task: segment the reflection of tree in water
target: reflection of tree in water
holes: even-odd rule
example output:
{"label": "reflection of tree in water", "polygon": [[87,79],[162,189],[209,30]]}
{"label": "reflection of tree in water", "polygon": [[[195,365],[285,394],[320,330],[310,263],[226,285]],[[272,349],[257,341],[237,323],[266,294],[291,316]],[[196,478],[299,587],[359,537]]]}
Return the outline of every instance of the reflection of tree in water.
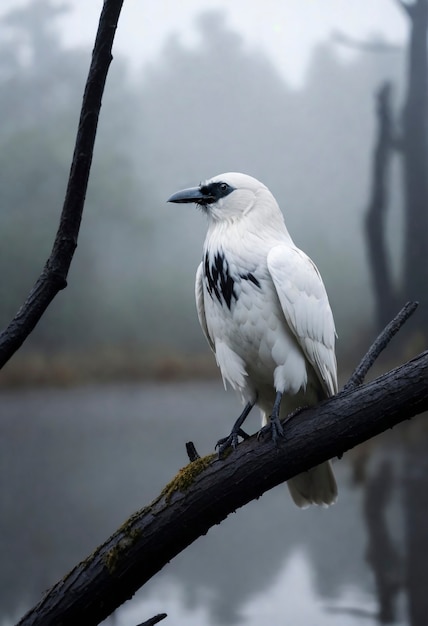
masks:
{"label": "reflection of tree in water", "polygon": [[[402,451],[403,463],[399,450],[386,439],[385,448],[374,451],[374,457],[381,453],[382,458],[372,469],[367,471],[363,505],[364,519],[368,533],[367,561],[373,572],[379,606],[378,619],[380,623],[393,623],[397,618],[399,593],[405,591],[409,626],[426,626],[428,622],[428,596],[427,592],[428,570],[428,526],[427,522],[428,504],[428,432],[419,418],[407,428],[399,428],[400,444],[404,441]],[[402,512],[398,513],[393,507],[398,504]],[[401,533],[394,532],[397,526],[401,527]]]}
{"label": "reflection of tree in water", "polygon": [[[0,619],[21,613],[21,603],[27,608],[37,601],[43,591],[57,580],[123,522],[124,517],[151,500],[185,461],[184,440],[191,436],[204,453],[230,425],[230,417],[238,407],[234,396],[225,394],[220,384],[190,384],[159,387],[90,388],[66,390],[2,393],[2,431],[4,436],[0,441],[0,464],[5,464],[0,487],[3,508],[0,518],[0,549],[5,556],[0,573]],[[174,586],[187,609],[207,609],[213,624],[231,624],[237,622],[246,604],[259,594],[268,594],[280,577],[291,553],[297,550],[304,554],[312,574],[310,582],[320,597],[336,598],[343,587],[364,585],[363,530],[358,514],[359,499],[346,486],[346,466],[339,462],[336,469],[342,495],[337,506],[327,509],[298,510],[290,500],[285,486],[281,486],[231,516],[171,562],[143,591],[144,598],[156,592],[161,578]],[[287,619],[287,609],[285,605],[277,610]],[[201,406],[205,407],[203,421],[198,411]],[[160,601],[158,610],[164,609]]]}
{"label": "reflection of tree in water", "polygon": [[[314,588],[314,593],[327,602],[339,598],[345,588],[363,586],[365,592],[369,592],[369,587],[365,585],[366,572],[361,555],[364,543],[364,532],[359,515],[359,498],[346,487],[347,464],[337,464],[336,471],[341,488],[340,500],[337,506],[324,509],[313,507],[303,511],[295,507],[290,501],[285,486],[280,486],[239,511],[190,547],[171,564],[169,573],[178,583],[189,608],[208,607],[213,624],[231,624],[236,623],[244,607],[259,594],[269,594],[287,568],[290,556],[298,551],[303,557],[311,574],[308,584]],[[286,619],[289,614],[286,604],[277,611]],[[299,600],[303,605],[310,600],[302,596]]]}
{"label": "reflection of tree in water", "polygon": [[409,622],[412,626],[426,626],[428,622],[428,484],[428,432],[420,420],[414,424],[413,432],[417,435],[406,445],[403,479],[403,494],[404,530],[406,557],[406,576],[408,600]]}
{"label": "reflection of tree in water", "polygon": [[379,601],[379,622],[384,623],[392,623],[395,618],[395,608],[394,603],[396,595],[402,584],[402,563],[386,519],[388,506],[391,500],[395,481],[391,458],[382,461],[377,469],[368,479],[365,490],[364,499],[364,518],[368,533],[367,560],[374,573],[376,588]]}

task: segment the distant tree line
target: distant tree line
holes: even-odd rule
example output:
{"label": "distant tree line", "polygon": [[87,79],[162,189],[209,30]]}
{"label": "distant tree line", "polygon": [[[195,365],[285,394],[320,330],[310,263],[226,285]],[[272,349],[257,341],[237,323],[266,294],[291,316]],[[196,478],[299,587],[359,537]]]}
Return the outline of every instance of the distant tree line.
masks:
{"label": "distant tree line", "polygon": [[[228,27],[221,12],[202,13],[196,25],[200,43],[189,49],[172,35],[155,61],[132,75],[124,59],[115,59],[103,107],[81,238],[69,278],[69,286],[52,305],[26,349],[58,350],[132,344],[158,349],[196,351],[206,349],[196,324],[193,297],[194,270],[199,260],[205,222],[192,208],[166,206],[165,200],[172,190],[226,170],[243,170],[265,181],[278,198],[296,242],[310,253],[322,270],[335,312],[342,345],[352,345],[355,335],[370,327],[374,304],[363,238],[363,211],[369,194],[370,153],[375,127],[370,97],[381,80],[389,78],[402,88],[401,55],[362,55],[347,63],[340,61],[330,43],[315,48],[303,88],[293,91],[271,61],[258,50],[245,47],[240,36]],[[0,267],[4,278],[0,283],[0,324],[5,325],[22,302],[49,253],[65,188],[87,60],[83,50],[66,48],[61,41],[58,20],[67,18],[52,0],[35,0],[22,7],[14,8],[0,22],[0,210]],[[392,244],[392,266],[399,267],[399,181],[394,179],[388,236]],[[355,305],[355,292],[366,299],[364,310]]]}

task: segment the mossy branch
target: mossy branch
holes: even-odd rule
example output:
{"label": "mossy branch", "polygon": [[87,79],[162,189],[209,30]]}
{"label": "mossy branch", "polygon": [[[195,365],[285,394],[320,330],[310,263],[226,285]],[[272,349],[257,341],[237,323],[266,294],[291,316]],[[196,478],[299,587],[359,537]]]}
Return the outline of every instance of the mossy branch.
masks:
{"label": "mossy branch", "polygon": [[197,459],[182,469],[151,504],[131,516],[108,540],[77,566],[62,580],[52,587],[37,605],[22,618],[19,626],[71,626],[81,622],[89,626],[98,624],[128,599],[175,556],[238,508],[259,497],[268,490],[296,475],[330,458],[342,456],[346,451],[402,421],[428,410],[428,351],[365,385],[357,385],[301,413],[299,418],[288,423],[285,437],[275,447],[271,441],[260,442],[253,436],[239,445],[235,452],[220,460],[214,454]]}

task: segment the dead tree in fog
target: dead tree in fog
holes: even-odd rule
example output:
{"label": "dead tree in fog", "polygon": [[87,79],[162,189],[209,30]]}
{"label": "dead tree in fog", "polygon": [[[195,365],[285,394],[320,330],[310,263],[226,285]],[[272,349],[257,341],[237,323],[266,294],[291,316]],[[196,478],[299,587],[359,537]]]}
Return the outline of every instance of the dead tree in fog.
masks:
{"label": "dead tree in fog", "polygon": [[403,289],[404,298],[419,299],[421,306],[421,319],[418,327],[426,338],[428,326],[428,265],[427,261],[428,239],[428,137],[427,126],[428,104],[428,67],[427,44],[428,22],[428,0],[416,0],[411,4],[397,0],[410,22],[410,38],[408,52],[408,76],[407,91],[402,120],[402,149],[404,184],[404,207],[405,223],[404,246]]}
{"label": "dead tree in fog", "polygon": [[378,124],[377,138],[373,156],[371,196],[365,222],[367,246],[376,302],[376,324],[378,328],[383,328],[397,307],[398,299],[392,278],[391,265],[386,244],[386,221],[388,206],[388,193],[389,171],[394,142],[390,100],[391,90],[391,84],[387,82],[380,89],[377,95],[377,110]]}
{"label": "dead tree in fog", "polygon": [[[413,325],[424,339],[428,337],[428,265],[426,261],[428,246],[428,60],[427,44],[428,24],[428,0],[415,0],[411,3],[395,0],[410,22],[410,32],[407,56],[408,73],[406,97],[402,115],[399,141],[395,140],[390,105],[390,88],[386,85],[381,86],[377,98],[377,113],[378,121],[377,142],[374,150],[371,197],[366,219],[366,236],[374,288],[377,327],[379,331],[397,308],[397,301],[417,299],[421,305],[421,315],[417,323]],[[401,158],[403,174],[403,206],[404,224],[402,269],[399,284],[393,285],[390,264],[385,242],[385,224],[388,199],[388,171],[390,159],[395,148]],[[398,47],[382,42],[370,42],[356,41],[341,33],[333,33],[333,41],[368,53],[386,53],[398,51]]]}
{"label": "dead tree in fog", "polygon": [[[411,4],[396,0],[410,22],[410,36],[408,48],[408,76],[406,97],[402,117],[400,141],[394,143],[389,100],[389,87],[383,86],[378,95],[378,138],[373,161],[373,172],[372,195],[366,223],[366,231],[373,278],[377,312],[377,324],[380,329],[396,306],[397,299],[419,299],[421,306],[421,316],[416,327],[421,336],[427,339],[428,317],[428,265],[426,258],[428,247],[428,131],[427,126],[428,104],[428,63],[427,44],[428,22],[428,0],[416,0]],[[385,216],[387,208],[387,178],[391,149],[398,148],[402,163],[403,177],[404,225],[403,258],[400,286],[393,286],[390,266],[385,244]]]}

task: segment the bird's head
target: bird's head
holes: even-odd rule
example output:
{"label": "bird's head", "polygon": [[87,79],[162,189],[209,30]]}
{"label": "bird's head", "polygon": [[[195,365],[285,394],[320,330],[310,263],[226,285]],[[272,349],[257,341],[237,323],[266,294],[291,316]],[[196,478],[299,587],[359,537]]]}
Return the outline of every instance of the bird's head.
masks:
{"label": "bird's head", "polygon": [[233,222],[256,211],[261,214],[270,211],[281,214],[274,198],[266,186],[256,179],[246,174],[232,172],[218,175],[206,181],[202,182],[199,186],[178,191],[169,198],[167,202],[180,203],[195,203],[204,209],[210,218],[216,222],[228,221]]}

